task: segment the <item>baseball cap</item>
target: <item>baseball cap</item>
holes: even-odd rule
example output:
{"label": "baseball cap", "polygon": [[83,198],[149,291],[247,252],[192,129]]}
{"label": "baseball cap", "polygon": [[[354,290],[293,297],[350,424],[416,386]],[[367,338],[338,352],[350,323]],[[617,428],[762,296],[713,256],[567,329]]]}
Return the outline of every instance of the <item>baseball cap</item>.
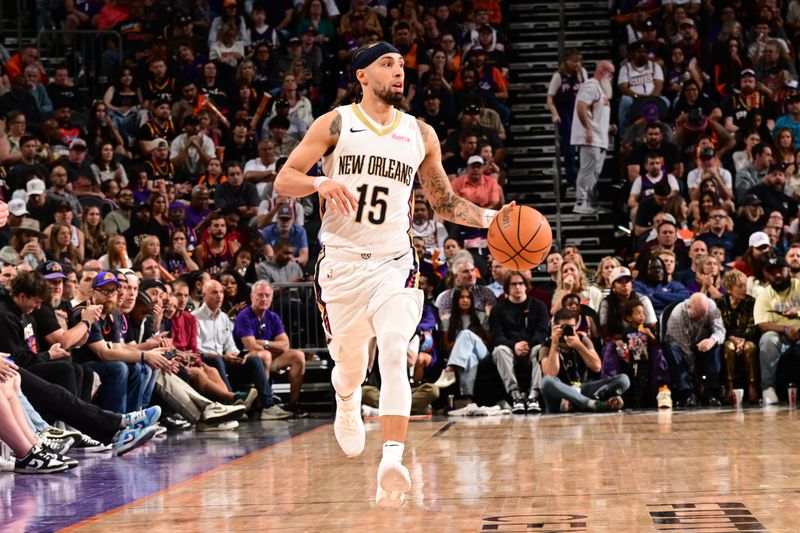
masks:
{"label": "baseball cap", "polygon": [[150,280],[143,280],[139,287],[140,294],[150,288],[157,288],[163,291],[167,291],[165,285],[161,280],[148,279]]}
{"label": "baseball cap", "polygon": [[465,114],[480,114],[480,109],[477,105],[473,104],[468,104],[470,105],[465,106],[463,112]]}
{"label": "baseball cap", "polygon": [[766,269],[781,268],[788,267],[788,264],[784,258],[780,256],[772,256],[767,260],[764,268]]}
{"label": "baseball cap", "polygon": [[493,29],[489,24],[483,24],[478,28],[478,32],[481,33],[487,32],[490,33],[494,30]]}
{"label": "baseball cap", "polygon": [[692,19],[687,17],[679,22],[679,28],[685,26],[689,25],[687,26],[695,27],[695,21]]}
{"label": "baseball cap", "polygon": [[274,104],[277,107],[291,107],[291,105],[289,101],[285,98],[277,98]]}
{"label": "baseball cap", "polygon": [[79,138],[76,138],[71,141],[69,148],[71,150],[85,150],[87,149],[87,145],[85,141],[84,140]]}
{"label": "baseball cap", "polygon": [[36,178],[27,182],[26,189],[27,197],[30,198],[31,196],[44,194],[46,189],[45,183],[40,179]]}
{"label": "baseball cap", "polygon": [[708,146],[702,148],[699,153],[699,156],[701,160],[707,160],[711,159],[715,156],[715,152],[713,148]]}
{"label": "baseball cap", "polygon": [[740,74],[741,79],[742,78],[747,77],[755,77],[755,73],[753,69],[747,68],[748,69],[743,69]]}
{"label": "baseball cap", "polygon": [[278,218],[291,219],[294,215],[293,211],[291,207],[287,205],[283,205],[278,208],[277,215]]}
{"label": "baseball cap", "polygon": [[59,262],[55,261],[46,261],[48,262],[41,263],[37,266],[36,271],[42,275],[46,279],[65,279],[66,275],[64,274],[63,269]]}
{"label": "baseball cap", "polygon": [[429,88],[424,91],[424,99],[431,99],[440,98],[440,93]]}
{"label": "baseball cap", "polygon": [[789,104],[796,103],[800,102],[800,94],[796,93],[795,93],[793,94],[792,94],[786,99],[786,103]]}
{"label": "baseball cap", "polygon": [[470,166],[474,164],[478,164],[483,165],[484,161],[482,157],[477,155],[473,155],[468,158],[467,165]]}
{"label": "baseball cap", "polygon": [[648,18],[648,19],[644,21],[643,25],[643,29],[646,31],[648,30],[652,30],[656,29],[656,26],[653,20]]}
{"label": "baseball cap", "polygon": [[636,41],[632,46],[632,50],[635,51],[646,51],[648,50],[648,46],[645,42],[640,40],[641,41]]}
{"label": "baseball cap", "polygon": [[28,214],[26,207],[25,201],[19,198],[15,198],[8,202],[8,209],[11,214],[18,217]]}
{"label": "baseball cap", "polygon": [[313,26],[308,26],[303,32],[303,34],[307,34],[316,35],[318,34],[318,30]]}
{"label": "baseball cap", "polygon": [[685,125],[687,129],[696,131],[704,129],[707,125],[708,121],[708,117],[705,115],[701,109],[693,109],[689,114],[686,121]]}
{"label": "baseball cap", "polygon": [[770,244],[769,236],[763,232],[759,231],[751,234],[749,238],[748,244],[750,247],[757,248],[766,245]]}
{"label": "baseball cap", "polygon": [[191,16],[187,14],[182,14],[178,19],[178,25],[180,26],[184,26],[189,24],[193,22],[193,20]]}
{"label": "baseball cap", "polygon": [[629,269],[625,267],[621,266],[613,269],[610,276],[612,283],[627,277],[632,279],[632,275]]}
{"label": "baseball cap", "polygon": [[168,142],[164,139],[159,139],[155,141],[154,146],[156,148],[163,148],[168,147]]}
{"label": "baseball cap", "polygon": [[642,108],[642,116],[646,122],[653,122],[658,121],[660,117],[660,113],[657,105],[653,103],[646,103]]}
{"label": "baseball cap", "polygon": [[100,271],[97,275],[92,282],[92,288],[95,289],[102,286],[113,283],[119,287],[119,282],[116,276],[112,272],[106,271]]}
{"label": "baseball cap", "polygon": [[740,206],[746,206],[761,205],[762,203],[759,197],[753,194],[749,194],[744,196],[740,202]]}
{"label": "baseball cap", "polygon": [[225,7],[233,6],[237,6],[238,5],[236,0],[224,0],[223,5]]}
{"label": "baseball cap", "polygon": [[297,37],[295,36],[288,38],[288,45],[297,45],[301,44],[301,40]]}

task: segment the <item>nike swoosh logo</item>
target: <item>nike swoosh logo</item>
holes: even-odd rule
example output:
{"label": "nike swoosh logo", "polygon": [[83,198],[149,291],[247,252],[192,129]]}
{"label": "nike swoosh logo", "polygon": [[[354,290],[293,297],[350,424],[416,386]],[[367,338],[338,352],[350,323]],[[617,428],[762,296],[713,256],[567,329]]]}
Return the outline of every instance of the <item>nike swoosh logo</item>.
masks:
{"label": "nike swoosh logo", "polygon": [[351,127],[350,130],[351,133],[356,133],[360,132],[367,131],[367,129],[360,129],[356,130]]}

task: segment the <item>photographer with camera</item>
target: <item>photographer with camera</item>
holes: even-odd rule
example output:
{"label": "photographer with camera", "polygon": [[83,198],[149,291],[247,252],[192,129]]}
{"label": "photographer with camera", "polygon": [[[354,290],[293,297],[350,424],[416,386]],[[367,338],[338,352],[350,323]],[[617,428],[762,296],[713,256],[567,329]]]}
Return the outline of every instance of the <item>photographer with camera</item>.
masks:
{"label": "photographer with camera", "polygon": [[576,408],[585,411],[605,412],[622,410],[624,404],[621,396],[630,386],[630,381],[627,375],[621,374],[611,378],[590,381],[591,377],[601,371],[601,361],[589,338],[580,332],[576,332],[576,318],[570,310],[562,309],[554,314],[550,337],[544,341],[539,352],[539,360],[542,372],[541,390],[545,413],[569,412]]}

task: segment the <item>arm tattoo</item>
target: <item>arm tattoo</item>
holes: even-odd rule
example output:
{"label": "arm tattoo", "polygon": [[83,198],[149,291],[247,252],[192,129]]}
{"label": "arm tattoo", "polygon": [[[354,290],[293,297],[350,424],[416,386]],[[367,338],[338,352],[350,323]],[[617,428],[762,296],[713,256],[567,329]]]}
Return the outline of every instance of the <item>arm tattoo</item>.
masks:
{"label": "arm tattoo", "polygon": [[419,128],[423,141],[424,144],[427,144],[428,139],[428,135],[430,128],[425,122],[419,119],[417,119],[418,128]]}
{"label": "arm tattoo", "polygon": [[446,220],[459,224],[478,228],[482,227],[483,222],[482,218],[483,212],[482,208],[456,195],[453,191],[448,178],[441,169],[427,169],[427,173],[421,174],[423,188],[430,203],[436,213]]}
{"label": "arm tattoo", "polygon": [[341,130],[341,121],[342,123],[341,115],[337,113],[335,118],[331,122],[329,131],[331,136],[339,137]]}

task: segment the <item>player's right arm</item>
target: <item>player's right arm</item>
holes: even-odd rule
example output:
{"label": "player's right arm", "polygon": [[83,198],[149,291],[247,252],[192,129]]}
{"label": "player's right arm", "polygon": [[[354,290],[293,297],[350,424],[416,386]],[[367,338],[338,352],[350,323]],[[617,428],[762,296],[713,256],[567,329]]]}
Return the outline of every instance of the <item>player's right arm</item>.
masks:
{"label": "player's right arm", "polygon": [[357,209],[357,200],[344,184],[332,180],[306,175],[307,171],[334,148],[339,138],[342,120],[339,112],[334,110],[323,115],[313,122],[300,144],[292,151],[288,159],[275,179],[274,191],[278,194],[299,198],[319,192],[320,196],[325,199],[332,208],[346,215]]}

